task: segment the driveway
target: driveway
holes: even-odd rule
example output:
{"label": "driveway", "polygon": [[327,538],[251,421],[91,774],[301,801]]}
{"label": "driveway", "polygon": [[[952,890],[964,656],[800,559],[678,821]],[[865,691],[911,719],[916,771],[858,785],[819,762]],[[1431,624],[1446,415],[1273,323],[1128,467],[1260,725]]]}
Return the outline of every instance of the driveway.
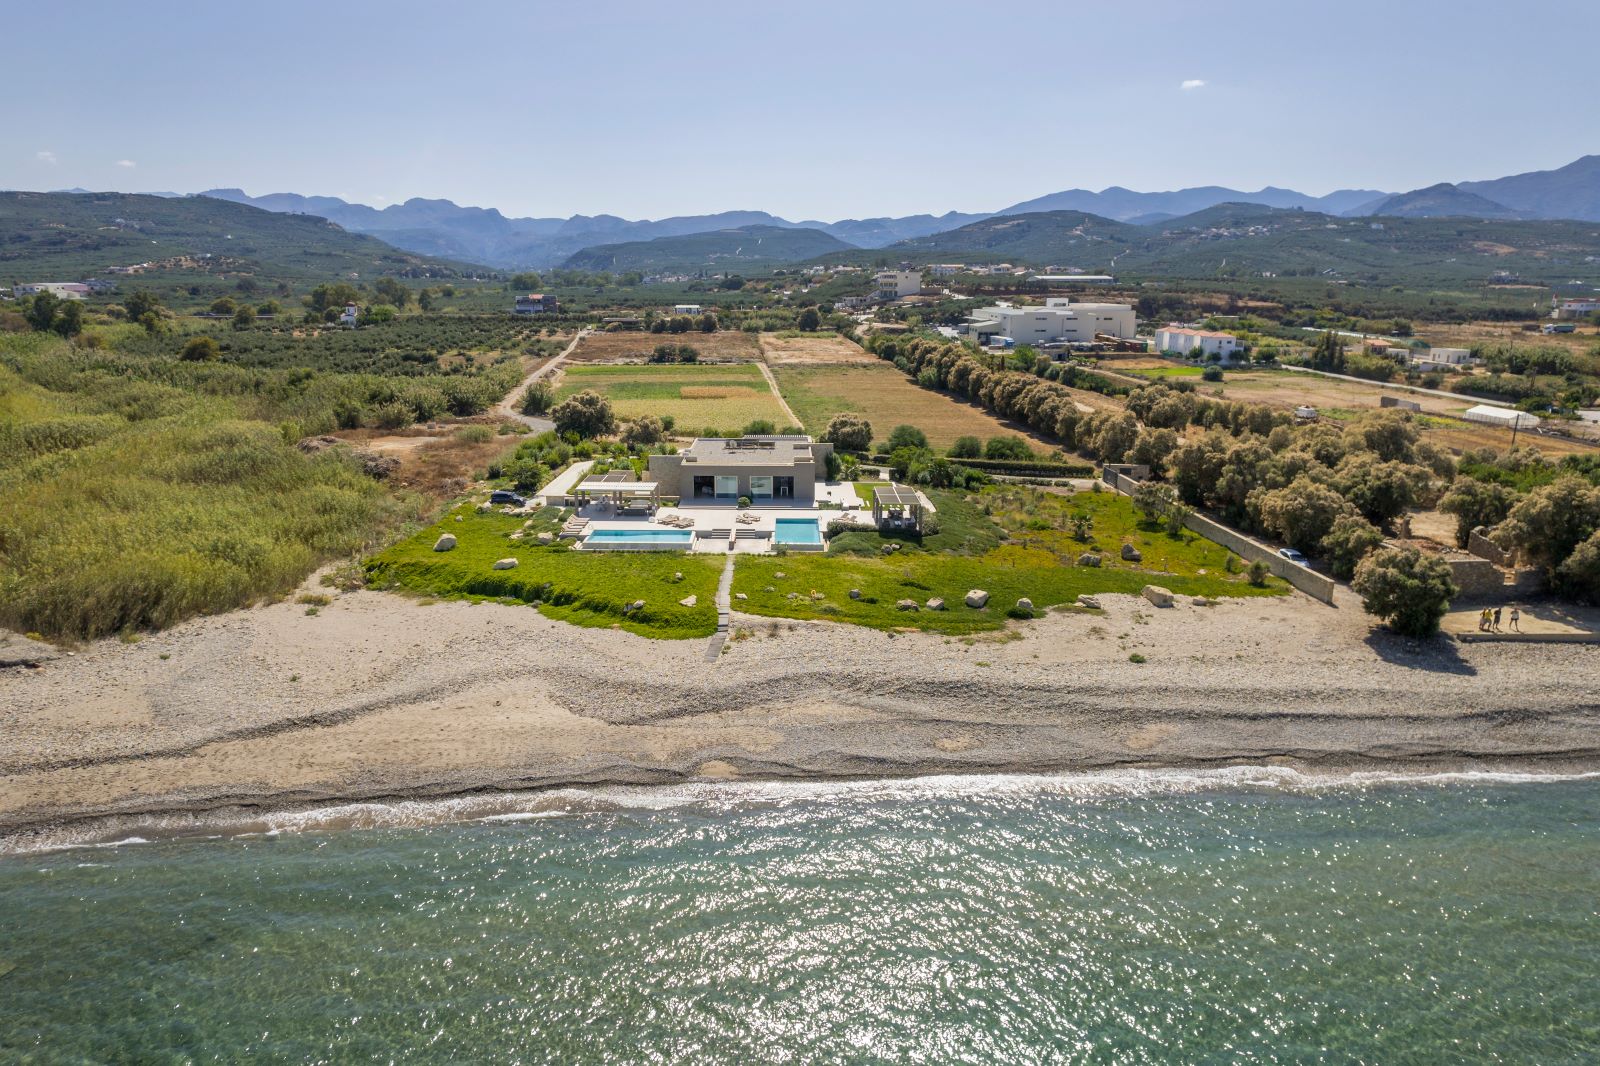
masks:
{"label": "driveway", "polygon": [[491,413],[523,424],[536,434],[554,429],[554,423],[546,417],[525,415],[517,407],[517,402],[526,388],[538,380],[552,374],[555,370],[571,353],[582,339],[591,331],[585,328],[578,332],[564,349],[553,359],[530,373],[491,409]]}

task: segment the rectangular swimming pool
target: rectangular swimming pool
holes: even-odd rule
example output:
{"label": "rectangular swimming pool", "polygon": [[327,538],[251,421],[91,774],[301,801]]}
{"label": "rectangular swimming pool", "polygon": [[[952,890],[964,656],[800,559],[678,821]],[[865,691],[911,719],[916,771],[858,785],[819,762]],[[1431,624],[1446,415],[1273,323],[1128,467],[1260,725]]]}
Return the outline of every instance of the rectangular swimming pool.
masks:
{"label": "rectangular swimming pool", "polygon": [[694,536],[693,531],[646,528],[632,529],[600,529],[592,531],[584,542],[584,547],[594,549],[634,549],[689,550]]}
{"label": "rectangular swimming pool", "polygon": [[775,544],[794,545],[819,545],[823,543],[818,519],[777,518],[773,540]]}

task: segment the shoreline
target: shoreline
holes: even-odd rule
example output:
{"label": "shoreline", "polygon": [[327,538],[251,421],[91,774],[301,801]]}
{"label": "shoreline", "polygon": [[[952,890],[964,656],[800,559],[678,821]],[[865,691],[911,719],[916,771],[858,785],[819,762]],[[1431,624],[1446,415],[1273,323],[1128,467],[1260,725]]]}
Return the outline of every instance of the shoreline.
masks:
{"label": "shoreline", "polygon": [[344,593],[314,618],[289,601],[188,623],[130,644],[104,641],[31,668],[0,671],[0,856],[32,837],[234,812],[284,814],[353,803],[409,803],[584,788],[724,782],[842,782],[948,775],[1052,774],[1236,766],[1291,767],[1309,774],[1430,771],[1593,772],[1600,763],[1600,647],[1412,642],[1375,632],[1355,608],[1328,608],[1300,595],[1155,609],[1134,596],[1104,595],[1102,615],[1061,614],[969,639],[735,615],[736,638],[709,664],[703,640],[661,641],[553,621],[526,607],[448,602],[428,605],[383,592]]}

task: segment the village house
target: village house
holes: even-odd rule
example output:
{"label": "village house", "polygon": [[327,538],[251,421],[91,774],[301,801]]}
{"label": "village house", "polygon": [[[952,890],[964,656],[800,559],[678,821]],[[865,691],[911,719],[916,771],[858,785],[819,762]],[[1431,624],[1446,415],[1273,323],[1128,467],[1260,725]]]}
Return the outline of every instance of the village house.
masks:
{"label": "village house", "polygon": [[877,299],[884,301],[892,301],[921,293],[921,276],[919,272],[912,270],[879,271],[875,277]]}
{"label": "village house", "polygon": [[536,292],[516,297],[513,309],[513,314],[528,315],[554,313],[558,310],[558,300],[553,296]]}
{"label": "village house", "polygon": [[1195,353],[1205,356],[1217,355],[1224,360],[1229,360],[1242,349],[1242,345],[1234,335],[1225,332],[1188,328],[1171,324],[1156,331],[1156,350],[1185,356]]}

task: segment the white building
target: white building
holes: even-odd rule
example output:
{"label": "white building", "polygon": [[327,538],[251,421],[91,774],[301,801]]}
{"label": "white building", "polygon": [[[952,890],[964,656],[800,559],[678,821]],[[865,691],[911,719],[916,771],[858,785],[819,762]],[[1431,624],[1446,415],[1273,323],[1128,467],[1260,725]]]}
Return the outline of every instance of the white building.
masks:
{"label": "white building", "polygon": [[997,337],[1009,338],[1017,344],[1093,343],[1100,333],[1123,340],[1134,339],[1136,328],[1136,316],[1131,304],[1076,303],[1067,298],[1049,298],[1043,306],[1018,306],[1002,303],[974,311],[966,325],[966,333],[983,344]]}
{"label": "white building", "polygon": [[1469,366],[1478,362],[1469,349],[1436,347],[1429,349],[1406,349],[1406,360],[1409,365],[1423,369],[1443,369]]}
{"label": "white building", "polygon": [[59,298],[79,300],[85,299],[90,291],[90,287],[82,283],[40,282],[19,284],[14,287],[14,295],[19,298],[47,292]]}
{"label": "white building", "polygon": [[1217,355],[1229,360],[1243,347],[1236,336],[1225,332],[1188,328],[1170,324],[1156,332],[1156,346],[1158,351],[1187,355],[1197,351],[1203,355]]}
{"label": "white building", "polygon": [[954,263],[946,263],[944,264],[931,264],[927,269],[932,276],[941,278],[952,277],[966,269],[964,264]]}
{"label": "white building", "polygon": [[1550,317],[1556,319],[1572,319],[1583,318],[1600,311],[1600,299],[1594,298],[1571,298],[1561,300],[1555,304]]}
{"label": "white building", "polygon": [[839,311],[852,311],[867,308],[872,302],[872,298],[867,296],[843,296],[834,301],[834,310]]}
{"label": "white building", "polygon": [[345,326],[353,327],[357,325],[359,313],[357,305],[353,304],[347,304],[339,318],[339,324]]}
{"label": "white building", "polygon": [[879,271],[875,277],[877,299],[891,301],[921,293],[921,273],[913,270]]}
{"label": "white building", "polygon": [[701,315],[702,309],[701,305],[695,304],[676,304],[673,310],[673,315],[697,316]]}

